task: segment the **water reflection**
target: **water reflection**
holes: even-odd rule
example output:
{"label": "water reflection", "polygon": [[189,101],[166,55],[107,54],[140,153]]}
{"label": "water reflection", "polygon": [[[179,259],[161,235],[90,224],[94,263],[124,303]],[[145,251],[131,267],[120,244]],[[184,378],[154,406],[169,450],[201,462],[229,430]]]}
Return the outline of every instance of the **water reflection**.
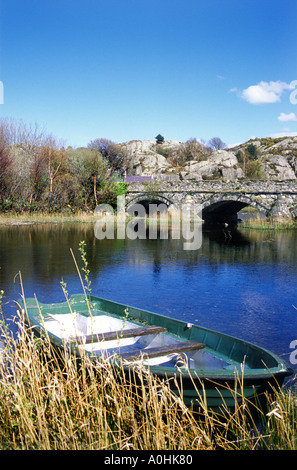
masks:
{"label": "water reflection", "polygon": [[[172,239],[158,240],[98,240],[94,235],[94,224],[82,224],[14,226],[0,227],[0,288],[5,290],[7,302],[18,298],[20,291],[19,283],[14,281],[16,274],[21,270],[26,296],[35,295],[46,303],[64,300],[60,282],[63,278],[70,293],[81,292],[80,282],[70,252],[71,247],[78,261],[80,260],[78,249],[79,242],[85,239],[92,284],[92,292],[96,295],[179,318],[240,337],[268,348],[288,358],[290,353],[289,345],[292,340],[297,339],[297,313],[293,306],[297,304],[297,296],[295,288],[297,252],[297,236],[295,232],[220,231],[203,231],[201,250],[187,251],[183,250],[183,240]],[[9,317],[14,310],[8,302],[4,307],[4,314]]]}

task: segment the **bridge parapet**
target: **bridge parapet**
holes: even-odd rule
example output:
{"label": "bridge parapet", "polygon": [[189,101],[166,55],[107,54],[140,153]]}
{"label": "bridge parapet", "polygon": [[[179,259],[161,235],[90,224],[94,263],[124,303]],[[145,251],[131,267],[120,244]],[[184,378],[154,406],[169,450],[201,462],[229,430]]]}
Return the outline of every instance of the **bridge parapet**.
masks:
{"label": "bridge parapet", "polygon": [[128,192],[138,191],[139,192],[146,191],[154,186],[156,190],[162,192],[172,190],[183,192],[184,191],[195,191],[199,192],[210,191],[210,192],[219,191],[223,192],[230,191],[264,192],[277,193],[290,192],[297,193],[297,180],[278,181],[258,180],[237,180],[233,181],[211,180],[196,180],[169,181],[161,181],[163,182],[155,181],[150,183],[146,182],[130,182],[128,188]]}

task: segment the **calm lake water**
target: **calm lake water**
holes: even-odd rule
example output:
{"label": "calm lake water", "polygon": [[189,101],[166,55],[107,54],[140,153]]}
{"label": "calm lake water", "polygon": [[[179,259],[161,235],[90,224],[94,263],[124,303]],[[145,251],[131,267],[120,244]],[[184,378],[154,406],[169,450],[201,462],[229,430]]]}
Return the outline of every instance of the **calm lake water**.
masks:
{"label": "calm lake water", "polygon": [[203,232],[202,247],[195,251],[184,251],[182,240],[98,240],[94,235],[94,224],[57,224],[13,226],[0,226],[0,288],[5,291],[4,312],[5,318],[11,318],[15,312],[12,301],[20,297],[20,285],[16,273],[21,272],[26,297],[35,295],[42,302],[64,301],[60,281],[66,281],[68,293],[83,292],[70,251],[72,247],[80,266],[81,262],[78,250],[79,241],[85,240],[93,294],[184,320],[233,335],[267,348],[281,356],[289,362],[290,342],[297,339],[297,296],[296,285],[297,263],[297,232],[264,232],[236,230],[228,234],[221,231]]}

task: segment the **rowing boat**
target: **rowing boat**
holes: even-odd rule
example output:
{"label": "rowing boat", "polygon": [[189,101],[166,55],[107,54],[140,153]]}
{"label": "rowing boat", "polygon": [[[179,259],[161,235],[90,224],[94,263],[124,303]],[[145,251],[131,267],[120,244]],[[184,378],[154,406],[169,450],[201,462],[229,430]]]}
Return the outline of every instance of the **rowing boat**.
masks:
{"label": "rowing boat", "polygon": [[[265,396],[267,392],[282,386],[285,379],[293,373],[284,361],[272,352],[243,340],[173,318],[94,296],[87,297],[79,294],[70,296],[67,302],[46,304],[38,302],[36,298],[27,299],[20,302],[21,309],[26,312],[27,321],[36,335],[47,334],[52,344],[59,348],[63,347],[66,341],[74,345],[75,354],[81,358],[81,349],[93,359],[105,356],[112,359],[121,359],[125,368],[129,368],[133,364],[140,362],[159,378],[169,378],[180,377],[182,381],[183,400],[187,406],[198,406],[199,400],[203,399],[211,410],[218,411],[222,408],[234,408],[235,402],[242,399],[241,394],[248,400]],[[239,379],[241,382],[240,393],[234,394]],[[173,389],[176,382],[172,379]]]}

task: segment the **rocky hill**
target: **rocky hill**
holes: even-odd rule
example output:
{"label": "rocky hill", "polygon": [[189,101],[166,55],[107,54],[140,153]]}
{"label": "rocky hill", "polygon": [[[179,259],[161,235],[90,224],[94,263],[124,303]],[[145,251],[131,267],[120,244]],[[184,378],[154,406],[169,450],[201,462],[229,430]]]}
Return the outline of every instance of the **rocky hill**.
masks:
{"label": "rocky hill", "polygon": [[158,175],[158,179],[170,180],[181,179],[211,180],[216,179],[232,180],[241,179],[297,180],[297,137],[285,137],[283,138],[274,138],[254,139],[232,148],[213,151],[203,144],[198,142],[186,143],[175,141],[169,141],[158,144],[154,141],[133,141],[121,144],[128,156],[128,167],[127,174],[131,176],[154,176]]}

